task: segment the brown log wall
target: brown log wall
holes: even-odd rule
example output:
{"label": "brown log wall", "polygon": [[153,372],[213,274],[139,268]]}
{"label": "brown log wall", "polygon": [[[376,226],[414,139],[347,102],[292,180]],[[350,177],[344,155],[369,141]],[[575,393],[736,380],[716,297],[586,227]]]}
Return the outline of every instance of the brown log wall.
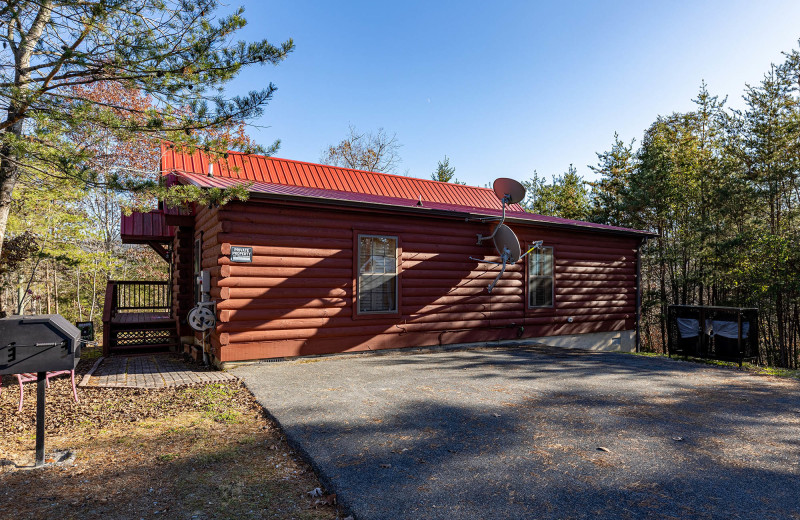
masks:
{"label": "brown log wall", "polygon": [[[500,268],[472,261],[469,257],[498,260],[490,240],[477,246],[476,234],[486,234],[490,225],[453,219],[370,213],[341,208],[309,208],[291,204],[251,200],[197,212],[195,237],[203,236],[203,267],[212,273],[212,297],[218,301],[218,324],[210,339],[221,362],[264,358],[594,332],[634,329],[636,296],[636,250],[640,239],[589,231],[558,230],[534,225],[511,224],[524,248],[538,239],[555,249],[555,308],[527,308],[527,269],[522,262],[507,268],[506,273],[490,295],[486,290]],[[354,249],[358,233],[398,236],[400,257],[399,312],[394,315],[354,315]],[[253,247],[253,263],[232,263],[228,257],[231,245]]]}
{"label": "brown log wall", "polygon": [[193,292],[193,277],[192,273],[193,259],[193,227],[177,227],[174,235],[172,263],[173,267],[172,281],[173,299],[173,314],[176,318],[179,336],[190,336],[194,333],[187,323],[186,316],[194,305]]}
{"label": "brown log wall", "polygon": [[[221,226],[218,207],[208,207],[204,206],[197,209],[195,219],[195,226],[193,232],[193,241],[200,239],[202,248],[201,263],[202,269],[210,271],[212,288],[218,287],[221,281],[219,270],[211,268],[216,265],[219,257],[219,248],[218,236]],[[203,340],[203,335],[208,333],[193,332],[194,335],[199,345]],[[194,262],[194,258],[189,268],[193,270]],[[194,281],[194,276],[192,273],[192,278]]]}

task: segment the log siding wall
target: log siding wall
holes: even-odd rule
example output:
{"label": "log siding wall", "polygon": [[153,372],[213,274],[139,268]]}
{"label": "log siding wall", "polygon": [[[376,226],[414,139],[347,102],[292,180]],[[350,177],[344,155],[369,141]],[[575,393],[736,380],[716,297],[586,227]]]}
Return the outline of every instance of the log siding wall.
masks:
{"label": "log siding wall", "polygon": [[[500,267],[470,261],[469,256],[498,260],[490,240],[477,246],[476,234],[488,232],[489,224],[467,223],[463,219],[429,218],[408,215],[367,213],[352,209],[313,207],[255,200],[197,212],[195,237],[203,236],[203,268],[211,270],[212,298],[217,300],[218,323],[210,338],[216,357],[221,362],[291,356],[608,331],[632,330],[635,326],[637,237],[622,237],[602,232],[561,230],[533,225],[511,224],[524,247],[539,239],[554,248],[555,300],[553,308],[529,308],[526,261],[510,266],[491,294],[486,290]],[[354,268],[358,233],[398,236],[399,256],[398,313],[358,315],[355,311]],[[253,247],[253,261],[249,264],[231,263],[228,256],[232,245]]]}

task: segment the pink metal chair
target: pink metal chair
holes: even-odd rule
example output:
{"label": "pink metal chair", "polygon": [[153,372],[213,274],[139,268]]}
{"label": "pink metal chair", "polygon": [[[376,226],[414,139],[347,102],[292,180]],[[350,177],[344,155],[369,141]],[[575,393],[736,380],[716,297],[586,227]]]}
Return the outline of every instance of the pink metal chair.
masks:
{"label": "pink metal chair", "polygon": [[[22,373],[20,374],[15,374],[18,380],[20,394],[18,412],[22,412],[24,394],[23,393],[23,383],[36,382],[37,380],[37,373]],[[70,374],[73,394],[76,403],[80,402],[77,394],[74,370],[63,370],[59,371],[51,371],[46,373],[46,386],[49,387],[49,378],[67,374]],[[0,392],[2,391],[1,384],[0,386]]]}

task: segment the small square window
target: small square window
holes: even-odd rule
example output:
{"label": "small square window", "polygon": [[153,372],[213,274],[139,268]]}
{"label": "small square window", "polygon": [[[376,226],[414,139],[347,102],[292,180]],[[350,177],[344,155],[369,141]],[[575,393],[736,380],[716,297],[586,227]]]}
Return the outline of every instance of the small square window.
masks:
{"label": "small square window", "polygon": [[358,310],[359,314],[378,313],[392,313],[398,311],[397,294],[397,238],[389,236],[359,235],[358,256],[358,274],[356,291]]}

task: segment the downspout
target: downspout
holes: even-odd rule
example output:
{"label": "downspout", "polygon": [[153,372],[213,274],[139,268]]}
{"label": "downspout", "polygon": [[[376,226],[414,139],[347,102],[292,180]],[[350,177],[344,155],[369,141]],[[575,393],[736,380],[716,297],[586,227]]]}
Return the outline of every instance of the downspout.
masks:
{"label": "downspout", "polygon": [[641,304],[642,304],[641,269],[641,252],[643,247],[646,243],[648,237],[643,237],[636,252],[636,311],[635,334],[635,352],[639,354],[641,345],[640,338]]}

